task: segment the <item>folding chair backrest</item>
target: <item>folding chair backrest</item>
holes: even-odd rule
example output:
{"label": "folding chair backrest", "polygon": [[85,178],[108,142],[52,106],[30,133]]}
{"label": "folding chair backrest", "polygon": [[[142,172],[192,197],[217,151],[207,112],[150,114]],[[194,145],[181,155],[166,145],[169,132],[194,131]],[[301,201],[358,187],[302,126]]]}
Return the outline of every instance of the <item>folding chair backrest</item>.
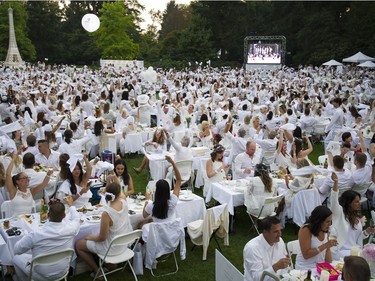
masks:
{"label": "folding chair backrest", "polygon": [[[287,249],[289,257],[292,258],[293,255],[297,255],[299,250],[300,250],[300,247],[299,240],[292,240],[294,241],[289,241],[287,244]],[[292,264],[294,268],[294,264],[292,262]]]}
{"label": "folding chair backrest", "polygon": [[264,279],[267,277],[268,277],[267,280],[270,280],[270,278],[276,281],[280,281],[280,279],[275,275],[269,272],[265,271],[264,271],[260,279],[260,281],[266,280]]}
{"label": "folding chair backrest", "polygon": [[107,251],[108,252],[112,246],[113,247],[124,245],[128,245],[134,242],[134,241],[138,241],[142,235],[142,230],[137,230],[124,234],[118,235],[113,238]]}
{"label": "folding chair backrest", "polygon": [[[229,214],[228,211],[227,204],[223,204],[218,206],[212,207],[206,210],[206,214],[205,215],[203,224],[205,224],[210,225],[209,229],[210,227],[214,231],[222,225],[223,225],[224,228],[229,228]],[[210,236],[212,233],[207,234]],[[225,225],[227,221],[228,223],[227,225]]]}
{"label": "folding chair backrest", "polygon": [[8,218],[10,218],[12,213],[11,200],[8,200],[4,201],[1,205],[0,209],[1,211],[1,215],[3,219]]}
{"label": "folding chair backrest", "polygon": [[364,196],[365,195],[367,191],[373,183],[371,182],[367,182],[369,183],[355,184],[353,185],[352,190],[356,191],[356,192],[360,193],[361,196]]}
{"label": "folding chair backrest", "polygon": [[326,160],[328,161],[328,156],[326,155],[322,155],[318,157],[318,159],[319,165],[323,166]]}
{"label": "folding chair backrest", "polygon": [[34,257],[31,263],[29,278],[29,281],[33,280],[32,275],[34,267],[39,266],[37,265],[42,265],[46,266],[56,264],[65,260],[66,262],[66,267],[65,271],[60,275],[62,275],[60,280],[64,278],[69,273],[69,269],[72,257],[73,257],[74,251],[73,249],[65,249],[67,250],[62,250],[50,253],[40,255],[36,257]]}
{"label": "folding chair backrest", "polygon": [[185,161],[181,161],[175,162],[176,165],[181,175],[182,179],[182,180],[186,180],[190,179],[192,171],[193,160],[185,160]]}

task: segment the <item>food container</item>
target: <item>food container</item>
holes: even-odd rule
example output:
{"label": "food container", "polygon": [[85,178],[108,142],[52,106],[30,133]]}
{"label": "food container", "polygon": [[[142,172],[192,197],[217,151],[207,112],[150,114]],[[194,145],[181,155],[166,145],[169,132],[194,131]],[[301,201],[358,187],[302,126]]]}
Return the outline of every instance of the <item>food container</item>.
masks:
{"label": "food container", "polygon": [[329,272],[330,276],[329,275],[329,280],[337,280],[340,274],[331,264],[326,262],[321,262],[323,263],[318,263],[316,264],[317,272],[320,274],[322,270],[325,270]]}

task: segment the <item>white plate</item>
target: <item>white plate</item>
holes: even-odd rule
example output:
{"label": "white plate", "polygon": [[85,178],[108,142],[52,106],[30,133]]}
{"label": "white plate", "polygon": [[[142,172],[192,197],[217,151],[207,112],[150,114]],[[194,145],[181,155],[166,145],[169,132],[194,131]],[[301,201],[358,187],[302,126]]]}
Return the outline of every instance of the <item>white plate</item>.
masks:
{"label": "white plate", "polygon": [[98,215],[92,215],[94,216],[90,216],[86,217],[86,221],[92,223],[99,223],[101,221],[101,217]]}
{"label": "white plate", "polygon": [[192,196],[188,197],[184,196],[179,197],[179,200],[184,201],[190,201],[194,199],[194,197]]}

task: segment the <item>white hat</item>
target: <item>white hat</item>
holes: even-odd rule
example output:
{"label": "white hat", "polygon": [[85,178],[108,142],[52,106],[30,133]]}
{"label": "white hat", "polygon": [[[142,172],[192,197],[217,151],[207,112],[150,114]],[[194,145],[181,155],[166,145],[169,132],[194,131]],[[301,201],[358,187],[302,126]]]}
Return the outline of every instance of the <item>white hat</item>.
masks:
{"label": "white hat", "polygon": [[141,104],[147,104],[149,100],[149,97],[147,95],[141,94],[143,95],[139,95],[137,98],[138,103]]}

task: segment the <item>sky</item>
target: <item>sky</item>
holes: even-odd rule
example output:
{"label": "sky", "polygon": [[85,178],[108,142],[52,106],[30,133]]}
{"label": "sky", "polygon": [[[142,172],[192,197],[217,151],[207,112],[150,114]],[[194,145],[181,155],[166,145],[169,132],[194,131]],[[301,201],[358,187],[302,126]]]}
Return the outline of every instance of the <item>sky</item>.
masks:
{"label": "sky", "polygon": [[[151,10],[159,10],[163,12],[170,1],[171,0],[138,0],[138,1],[141,5],[145,6],[145,9],[141,16],[144,20],[144,21],[141,25],[141,29],[146,29],[147,25],[151,24],[152,22],[149,12]],[[175,0],[176,4],[188,4],[192,1],[190,0]]]}

